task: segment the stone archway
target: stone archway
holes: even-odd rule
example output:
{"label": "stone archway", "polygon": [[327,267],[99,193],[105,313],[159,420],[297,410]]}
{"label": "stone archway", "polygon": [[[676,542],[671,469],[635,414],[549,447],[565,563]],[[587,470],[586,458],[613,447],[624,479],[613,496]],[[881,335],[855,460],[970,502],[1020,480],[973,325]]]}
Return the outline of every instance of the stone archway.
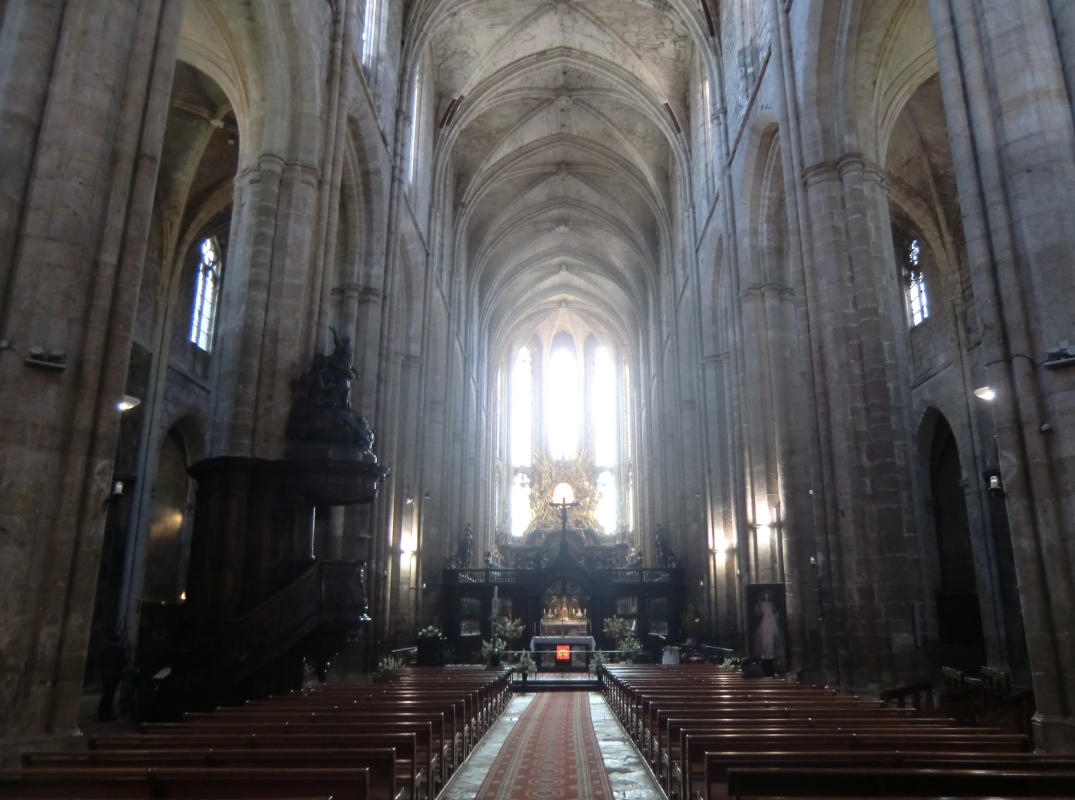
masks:
{"label": "stone archway", "polygon": [[936,420],[930,446],[926,473],[929,477],[932,516],[934,521],[940,578],[935,598],[938,627],[938,654],[943,665],[974,673],[986,660],[985,647],[962,470],[956,438],[947,420],[941,415]]}

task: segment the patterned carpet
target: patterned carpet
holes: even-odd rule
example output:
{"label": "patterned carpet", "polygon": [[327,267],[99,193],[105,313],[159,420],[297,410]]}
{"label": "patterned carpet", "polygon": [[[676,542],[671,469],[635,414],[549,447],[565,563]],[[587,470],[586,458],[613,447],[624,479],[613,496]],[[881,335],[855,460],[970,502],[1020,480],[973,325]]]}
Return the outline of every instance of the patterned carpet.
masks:
{"label": "patterned carpet", "polygon": [[592,724],[588,697],[585,693],[561,692],[535,695],[512,729],[476,795],[476,800],[550,800],[557,797],[566,800],[613,800],[613,794]]}

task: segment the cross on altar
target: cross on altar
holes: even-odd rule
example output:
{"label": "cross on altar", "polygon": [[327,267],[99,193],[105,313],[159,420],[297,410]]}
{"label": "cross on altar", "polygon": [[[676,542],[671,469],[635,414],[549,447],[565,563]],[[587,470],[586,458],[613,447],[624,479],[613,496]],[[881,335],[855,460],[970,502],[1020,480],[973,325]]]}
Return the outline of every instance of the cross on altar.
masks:
{"label": "cross on altar", "polygon": [[561,515],[562,531],[566,532],[567,528],[567,517],[568,509],[579,506],[579,502],[567,502],[566,496],[560,503],[553,502],[549,503],[550,507],[555,507],[560,509]]}

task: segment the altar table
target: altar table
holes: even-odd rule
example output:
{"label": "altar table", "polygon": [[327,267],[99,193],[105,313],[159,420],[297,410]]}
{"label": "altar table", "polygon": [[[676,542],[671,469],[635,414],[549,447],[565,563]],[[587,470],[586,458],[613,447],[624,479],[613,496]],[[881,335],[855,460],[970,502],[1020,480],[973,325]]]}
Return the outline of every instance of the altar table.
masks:
{"label": "altar table", "polygon": [[[595,648],[595,639],[591,636],[535,636],[531,638],[530,649],[537,657],[539,669],[588,669],[590,657]],[[558,648],[567,647],[568,659],[558,658]]]}

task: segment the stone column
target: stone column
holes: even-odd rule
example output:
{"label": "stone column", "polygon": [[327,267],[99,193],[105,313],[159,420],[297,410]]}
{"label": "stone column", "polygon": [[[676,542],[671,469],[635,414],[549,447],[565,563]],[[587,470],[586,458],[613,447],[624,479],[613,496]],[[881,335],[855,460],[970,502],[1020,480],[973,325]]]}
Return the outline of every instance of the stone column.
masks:
{"label": "stone column", "polygon": [[827,594],[834,599],[840,679],[846,686],[876,681],[889,685],[917,670],[911,626],[911,601],[922,589],[913,576],[911,561],[917,551],[908,459],[910,441],[905,418],[907,390],[903,383],[898,275],[892,251],[887,202],[880,171],[855,153],[831,162],[820,163],[804,170],[817,277],[817,305],[811,315],[826,322],[819,331],[820,355],[824,368],[829,434],[823,446],[832,452],[833,484],[825,490],[832,493],[837,516],[823,549],[829,569]]}
{"label": "stone column", "polygon": [[[12,345],[0,351],[0,413],[5,421],[0,437],[0,483],[4,488],[4,551],[0,560],[0,706],[0,744],[53,737],[76,730],[107,495],[109,491],[119,418],[116,404],[125,386],[131,336],[183,8],[179,0],[67,0],[52,61],[39,51],[47,94],[29,174],[11,269],[5,278],[0,337]],[[21,167],[18,154],[5,150],[3,170]],[[32,10],[39,23],[52,4],[41,3]]]}
{"label": "stone column", "polygon": [[11,0],[0,15],[0,103],[0,130],[5,131],[0,143],[0,243],[0,298],[5,296],[15,253],[26,188],[33,165],[38,135],[49,87],[48,81],[59,40],[65,2],[61,0]]}
{"label": "stone column", "polygon": [[1075,495],[1062,489],[1075,471],[1075,369],[1045,369],[1046,352],[1060,340],[1075,340],[1072,311],[1075,294],[1075,211],[1070,202],[1071,185],[1075,185],[1075,130],[1057,42],[1057,30],[1046,0],[1029,0],[1016,6],[989,0],[971,7],[947,0],[931,0],[941,82],[963,215],[971,275],[981,317],[984,356],[989,384],[996,392],[992,413],[1013,545],[1036,702],[1035,733],[1038,746],[1049,751],[1075,751],[1075,593],[1072,539],[1075,528]]}

